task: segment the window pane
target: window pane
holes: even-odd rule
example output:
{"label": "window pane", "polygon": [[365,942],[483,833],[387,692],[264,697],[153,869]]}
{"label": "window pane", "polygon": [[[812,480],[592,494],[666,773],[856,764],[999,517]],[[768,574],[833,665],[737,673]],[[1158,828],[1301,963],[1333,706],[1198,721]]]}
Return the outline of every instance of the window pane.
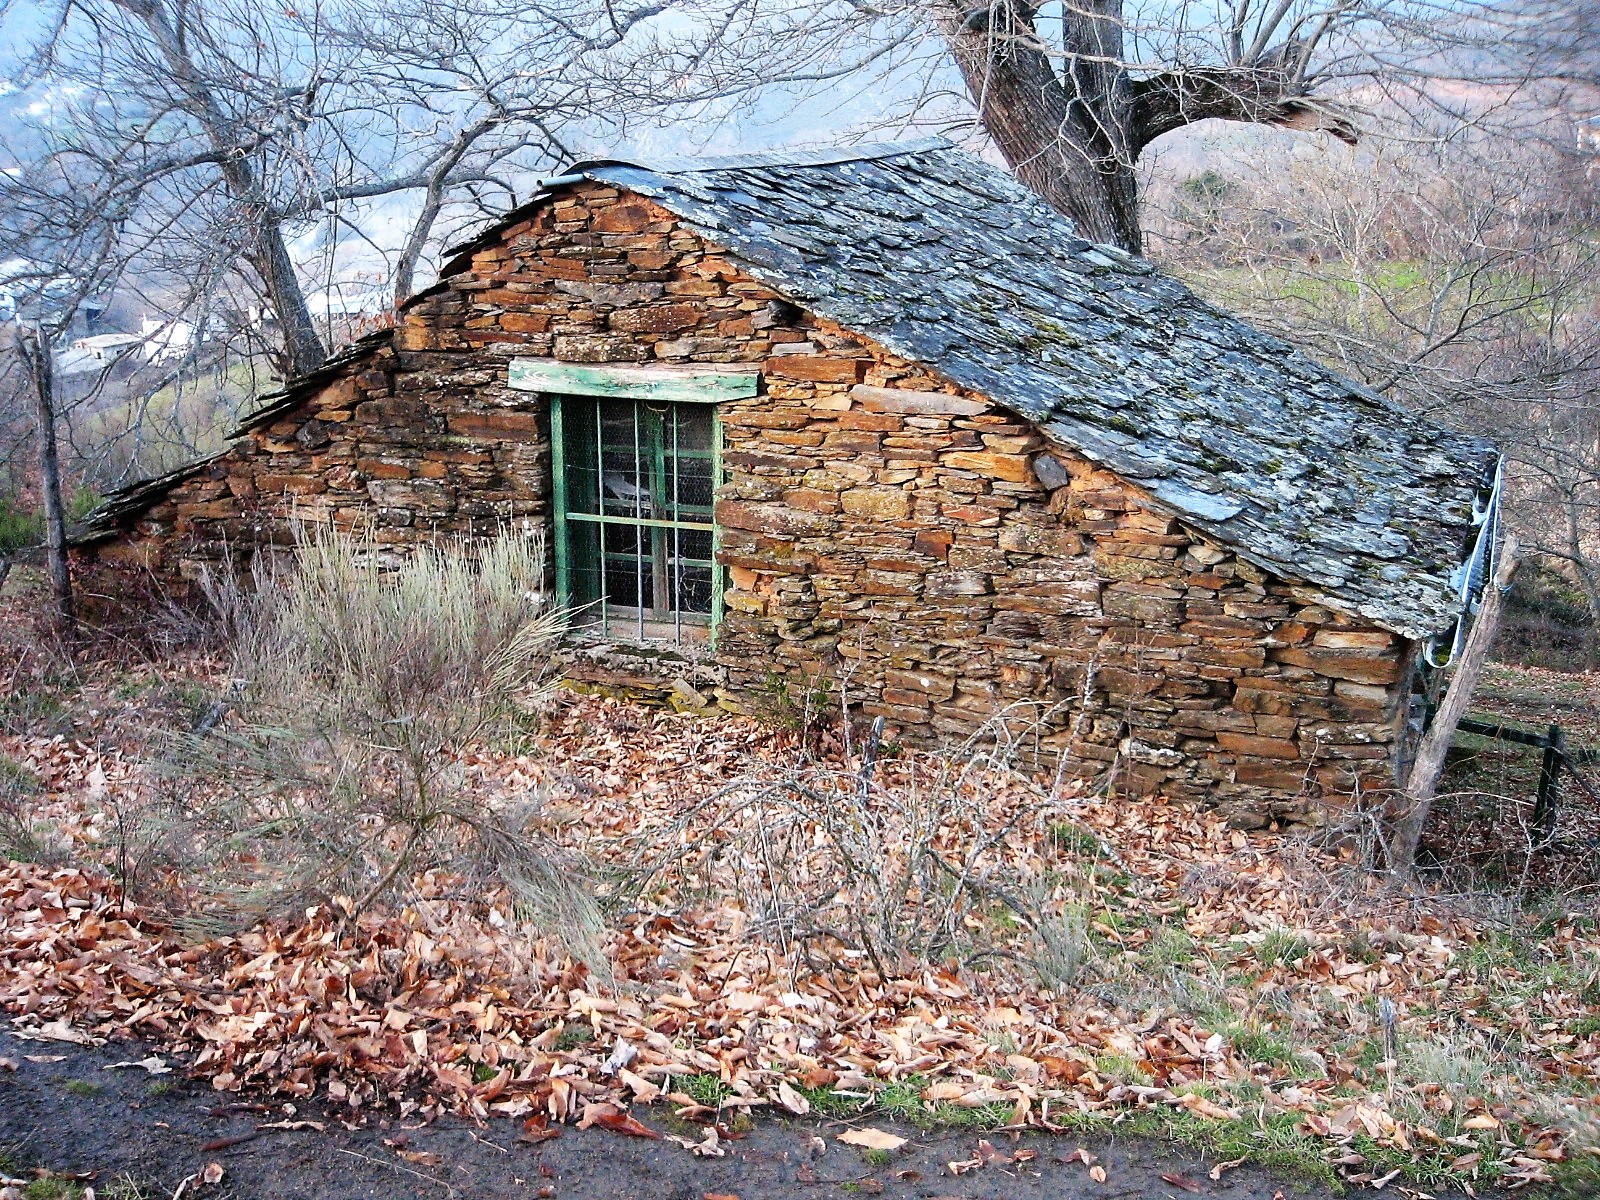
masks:
{"label": "window pane", "polygon": [[669,637],[704,629],[714,601],[717,573],[713,564],[714,414],[710,407],[600,398],[569,397],[562,400],[569,568],[573,604],[589,606],[579,619],[623,636]]}
{"label": "window pane", "polygon": [[606,514],[638,518],[652,516],[651,456],[645,430],[636,403],[628,401],[606,400],[601,405],[602,462],[605,508]]}
{"label": "window pane", "polygon": [[562,410],[567,508],[569,512],[598,513],[597,487],[599,462],[596,432],[596,406],[577,397],[562,404]]}
{"label": "window pane", "polygon": [[713,499],[713,464],[709,455],[702,457],[691,457],[681,454],[676,460],[676,501],[685,518],[692,520],[707,519]]}
{"label": "window pane", "polygon": [[712,613],[713,587],[713,567],[684,565],[679,576],[676,601],[679,612],[685,613],[708,614]]}
{"label": "window pane", "polygon": [[712,556],[712,534],[710,530],[676,530],[677,538],[673,552],[685,559],[709,562]]}

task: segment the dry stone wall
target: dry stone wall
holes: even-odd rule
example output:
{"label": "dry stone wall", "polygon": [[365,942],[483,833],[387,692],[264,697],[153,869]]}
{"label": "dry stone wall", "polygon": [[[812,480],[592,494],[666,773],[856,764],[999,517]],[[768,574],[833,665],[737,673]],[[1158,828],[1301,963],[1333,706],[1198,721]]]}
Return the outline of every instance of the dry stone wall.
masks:
{"label": "dry stone wall", "polygon": [[1042,438],[1026,421],[788,303],[650,201],[593,183],[575,186],[517,222],[403,309],[393,337],[378,342],[166,495],[125,536],[97,547],[100,560],[179,577],[292,539],[291,519],[370,529],[380,543],[400,549],[442,535],[482,534],[509,520],[549,528],[549,428],[542,398],[507,388],[508,361],[523,354],[581,363],[756,363],[764,376],[763,395],[722,405],[725,481],[716,510],[728,588],[716,656],[584,646],[571,665],[584,679],[661,684],[738,707],[777,690],[809,692],[818,679],[841,680],[857,715],[883,715],[906,740],[963,739],[1002,712],[1075,773],[1225,804],[1243,824],[1315,822],[1327,796],[1390,784],[1412,649],[1390,633],[1345,616],[1187,530],[1126,482]]}

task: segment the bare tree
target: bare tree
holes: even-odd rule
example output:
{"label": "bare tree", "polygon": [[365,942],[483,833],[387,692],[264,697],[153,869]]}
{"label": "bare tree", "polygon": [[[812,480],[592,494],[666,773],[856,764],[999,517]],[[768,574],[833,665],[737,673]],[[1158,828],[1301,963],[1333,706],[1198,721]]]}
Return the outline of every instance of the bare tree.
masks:
{"label": "bare tree", "polygon": [[624,136],[628,120],[681,105],[681,97],[652,88],[661,49],[649,26],[669,6],[644,0],[624,8],[591,0],[546,0],[534,6],[518,0],[384,0],[342,6],[324,17],[330,36],[355,49],[363,66],[363,87],[374,105],[400,97],[408,129],[421,133],[422,152],[396,143],[393,157],[410,168],[384,183],[417,193],[418,203],[404,242],[394,258],[391,280],[396,303],[413,292],[417,270],[437,234],[436,225],[454,205],[458,223],[503,211],[528,190],[538,171],[571,159],[576,145],[611,141]]}
{"label": "bare tree", "polygon": [[986,130],[1019,177],[1094,239],[1141,251],[1142,233],[1136,166],[1145,150],[1161,136],[1207,118],[1328,133],[1349,143],[1356,141],[1358,108],[1375,94],[1405,84],[1444,104],[1428,81],[1449,74],[1448,51],[1485,40],[1491,6],[1426,0],[1151,0],[1064,0],[1058,7],[1024,0],[931,0],[934,20],[947,41]]}
{"label": "bare tree", "polygon": [[627,56],[629,36],[663,8],[645,3],[623,12],[604,0],[557,0],[515,5],[503,0],[395,0],[374,5],[316,3],[291,9],[265,9],[249,0],[57,0],[22,79],[48,97],[31,153],[13,153],[29,167],[0,190],[35,191],[49,179],[55,203],[32,203],[43,228],[61,229],[66,211],[125,245],[121,255],[141,279],[212,323],[262,310],[270,316],[280,373],[303,374],[325,358],[328,333],[320,330],[306,295],[316,267],[296,239],[315,230],[324,246],[349,238],[378,245],[370,205],[386,197],[402,197],[411,213],[410,228],[392,266],[397,295],[407,295],[442,214],[458,202],[466,213],[506,207],[567,149],[569,133],[597,135],[657,100],[634,86],[634,74],[602,59]]}
{"label": "bare tree", "polygon": [[75,622],[72,586],[67,556],[67,519],[63,501],[56,432],[56,413],[54,401],[54,364],[48,337],[37,328],[27,329],[18,325],[17,348],[32,388],[46,534],[47,572],[54,602],[54,623],[59,634],[69,636],[74,632]]}

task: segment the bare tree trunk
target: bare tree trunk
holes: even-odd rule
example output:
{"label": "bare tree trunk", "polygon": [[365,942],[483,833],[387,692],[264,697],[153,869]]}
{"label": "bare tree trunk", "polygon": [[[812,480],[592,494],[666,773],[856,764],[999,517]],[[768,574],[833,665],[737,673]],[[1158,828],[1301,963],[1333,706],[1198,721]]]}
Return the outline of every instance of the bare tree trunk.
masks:
{"label": "bare tree trunk", "polygon": [[243,255],[261,279],[281,328],[283,340],[283,366],[290,377],[306,374],[321,365],[328,355],[316,329],[283,234],[283,214],[271,203],[247,148],[251,130],[241,130],[221,106],[208,80],[197,67],[186,39],[157,0],[113,0],[145,25],[217,155],[219,169],[248,226],[249,243]]}
{"label": "bare tree trunk", "polygon": [[1071,57],[1065,66],[1071,88],[1059,76],[1048,52],[1026,35],[1030,15],[1009,3],[995,4],[978,22],[965,3],[947,2],[937,8],[938,22],[988,132],[1020,180],[1075,223],[1084,237],[1138,251],[1142,244],[1134,160],[1123,137],[1129,119],[1127,73],[1121,66],[1122,48],[1121,4],[1072,5],[1062,22],[1081,41],[1084,57]]}
{"label": "bare tree trunk", "polygon": [[1464,717],[1496,635],[1504,604],[1504,593],[1519,562],[1519,547],[1514,534],[1508,534],[1500,548],[1494,576],[1486,585],[1481,606],[1454,667],[1454,672],[1433,722],[1421,742],[1409,776],[1398,815],[1393,820],[1389,850],[1390,866],[1399,873],[1410,874],[1414,869],[1416,854],[1455,731]]}
{"label": "bare tree trunk", "polygon": [[46,521],[47,571],[55,604],[55,626],[62,636],[71,637],[76,627],[70,574],[66,546],[66,514],[62,498],[53,394],[53,360],[49,341],[41,330],[19,335],[18,344],[30,378],[35,406],[42,494]]}
{"label": "bare tree trunk", "polygon": [[317,331],[283,236],[281,225],[277,220],[262,216],[253,231],[255,246],[245,256],[262,279],[282,330],[285,373],[290,377],[303,375],[320,366],[327,356],[326,349]]}

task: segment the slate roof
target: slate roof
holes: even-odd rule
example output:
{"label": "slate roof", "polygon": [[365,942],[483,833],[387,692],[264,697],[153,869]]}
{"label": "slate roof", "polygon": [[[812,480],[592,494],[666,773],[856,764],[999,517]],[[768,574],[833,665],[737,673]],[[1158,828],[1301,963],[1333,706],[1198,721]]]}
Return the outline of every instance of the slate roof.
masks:
{"label": "slate roof", "polygon": [[721,245],[750,273],[795,302],[1027,417],[1049,437],[1145,488],[1172,513],[1281,577],[1309,584],[1386,628],[1419,639],[1447,630],[1461,610],[1461,569],[1488,503],[1499,454],[1490,443],[1430,424],[1218,308],[1137,257],[1079,238],[1073,225],[1009,175],[936,139],[847,150],[637,165],[610,161],[578,164],[552,185],[583,176],[648,196]]}
{"label": "slate roof", "polygon": [[283,388],[258,396],[255,408],[227,435],[230,445],[154,478],[134,482],[108,492],[100,505],[87,514],[72,532],[70,544],[82,547],[118,537],[148,510],[160,503],[173,487],[193,477],[226,454],[235,439],[293,409],[356,362],[361,361],[392,341],[392,331],[386,329],[367,334],[334,352],[316,368],[287,382]]}

